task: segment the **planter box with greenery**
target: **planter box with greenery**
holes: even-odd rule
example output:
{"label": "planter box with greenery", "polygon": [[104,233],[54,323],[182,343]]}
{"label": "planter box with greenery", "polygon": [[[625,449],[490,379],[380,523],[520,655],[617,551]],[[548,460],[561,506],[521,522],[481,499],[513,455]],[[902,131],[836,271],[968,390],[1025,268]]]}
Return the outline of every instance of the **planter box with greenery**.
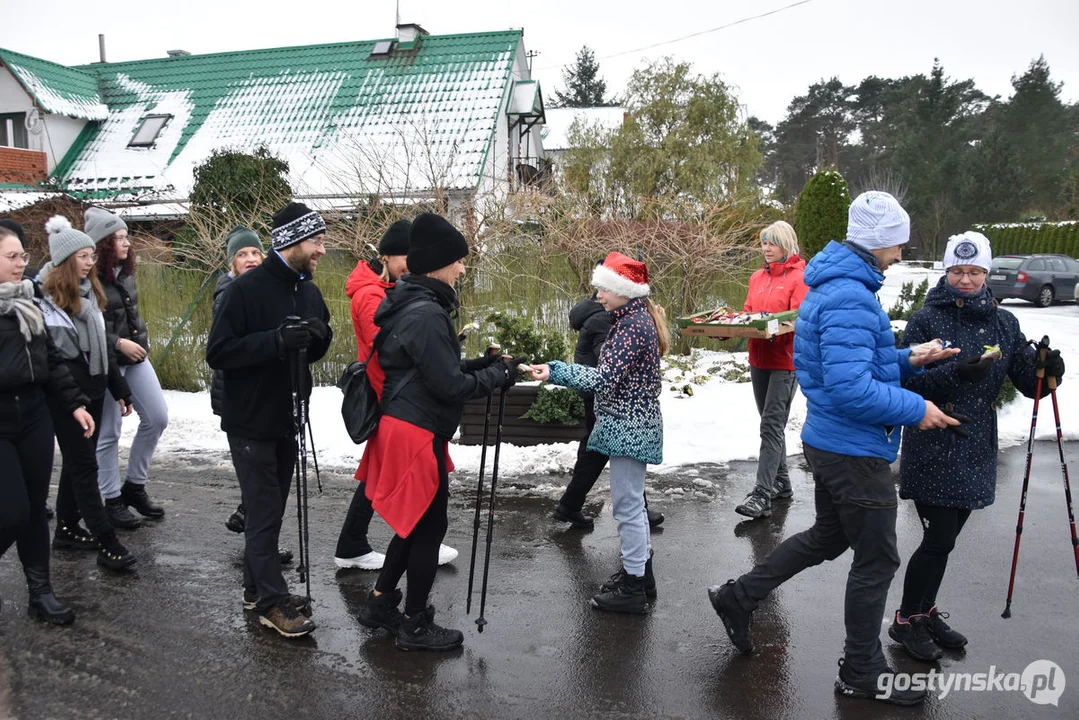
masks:
{"label": "planter box with greenery", "polygon": [[[516,385],[508,391],[502,429],[502,440],[511,444],[527,446],[548,443],[579,441],[587,435],[584,423],[584,405],[579,395],[574,390],[530,383]],[[555,333],[537,331],[530,322],[518,317],[494,314],[487,318],[487,322],[494,325],[496,342],[500,345],[504,354],[527,357],[533,360],[563,359],[568,355],[564,340]],[[476,445],[482,443],[486,399],[476,399],[466,403],[461,425],[460,443],[468,445]],[[501,391],[497,391],[491,399],[488,444],[494,444]]]}

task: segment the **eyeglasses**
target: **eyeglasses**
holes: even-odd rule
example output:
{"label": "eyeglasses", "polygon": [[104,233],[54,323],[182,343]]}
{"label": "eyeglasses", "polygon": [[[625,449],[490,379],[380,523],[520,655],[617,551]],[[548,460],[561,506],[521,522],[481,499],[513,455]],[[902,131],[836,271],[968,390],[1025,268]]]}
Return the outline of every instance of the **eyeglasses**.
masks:
{"label": "eyeglasses", "polygon": [[985,269],[977,269],[969,271],[965,271],[959,268],[950,268],[947,272],[950,277],[958,279],[966,276],[973,280],[977,280],[986,274]]}
{"label": "eyeglasses", "polygon": [[29,254],[24,252],[25,253],[9,253],[2,256],[11,262],[16,262],[20,259],[25,263],[29,263],[30,256]]}
{"label": "eyeglasses", "polygon": [[325,240],[321,238],[316,240],[317,239],[313,239],[309,238],[306,241],[319,248],[325,248]]}
{"label": "eyeglasses", "polygon": [[88,260],[92,262],[96,262],[99,257],[97,253],[93,253],[89,255],[81,254],[74,255],[79,261],[84,261]]}

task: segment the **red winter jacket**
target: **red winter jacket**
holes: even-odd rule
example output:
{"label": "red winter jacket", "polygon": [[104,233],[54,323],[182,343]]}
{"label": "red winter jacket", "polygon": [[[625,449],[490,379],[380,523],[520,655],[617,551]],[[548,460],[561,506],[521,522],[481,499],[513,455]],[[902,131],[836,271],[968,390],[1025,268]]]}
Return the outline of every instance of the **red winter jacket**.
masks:
{"label": "red winter jacket", "polygon": [[[765,265],[751,276],[744,308],[747,312],[765,312],[774,313],[797,309],[808,291],[803,279],[803,273],[806,263],[798,255],[792,255],[782,262]],[[794,333],[788,333],[769,340],[749,339],[749,364],[757,369],[794,371],[793,356]]]}
{"label": "red winter jacket", "polygon": [[[385,298],[386,292],[394,284],[383,281],[378,273],[374,271],[368,261],[360,261],[346,280],[346,294],[350,298],[351,314],[358,347],[358,360],[365,361],[372,349],[373,342],[379,328],[374,322],[374,314],[380,303]],[[367,373],[372,386],[380,398],[386,375],[378,363],[378,357],[376,352],[367,367]]]}

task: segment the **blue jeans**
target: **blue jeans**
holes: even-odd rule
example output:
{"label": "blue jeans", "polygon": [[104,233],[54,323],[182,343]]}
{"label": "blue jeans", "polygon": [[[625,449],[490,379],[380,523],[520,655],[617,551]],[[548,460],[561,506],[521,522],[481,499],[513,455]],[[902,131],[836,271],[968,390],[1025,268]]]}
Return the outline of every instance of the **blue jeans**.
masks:
{"label": "blue jeans", "polygon": [[643,576],[650,551],[650,532],[645,508],[644,495],[646,465],[632,458],[626,457],[610,457],[611,492],[613,516],[618,523],[624,569],[630,574],[636,576]]}

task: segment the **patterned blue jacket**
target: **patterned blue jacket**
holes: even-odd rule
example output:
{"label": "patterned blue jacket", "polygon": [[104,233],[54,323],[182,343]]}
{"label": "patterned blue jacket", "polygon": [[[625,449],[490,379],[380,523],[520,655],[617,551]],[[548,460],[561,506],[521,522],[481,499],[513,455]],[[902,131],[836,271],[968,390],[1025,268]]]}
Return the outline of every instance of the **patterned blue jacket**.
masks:
{"label": "patterned blue jacket", "polygon": [[870,252],[832,241],[808,263],[803,277],[810,289],[799,310],[799,316],[795,327],[794,358],[797,380],[807,400],[807,415],[801,436],[804,443],[821,450],[844,455],[881,458],[891,463],[896,459],[900,441],[899,426],[919,424],[925,412],[925,400],[900,386],[900,381],[917,373],[909,364],[909,349],[897,350],[889,319],[876,297],[884,278]]}
{"label": "patterned blue jacket", "polygon": [[[991,505],[995,498],[997,459],[997,420],[993,404],[1006,377],[1010,377],[1018,391],[1031,398],[1036,391],[1035,350],[1027,342],[1014,315],[997,307],[990,289],[974,296],[964,295],[951,288],[945,276],[928,293],[924,307],[913,315],[903,334],[902,345],[915,345],[938,337],[963,350],[960,355],[933,365],[904,385],[942,408],[951,405],[958,412],[972,418],[964,426],[970,435],[964,439],[945,429],[921,430],[909,427],[904,429],[900,469],[900,497],[936,506],[977,509]],[[998,345],[1004,357],[994,363],[989,377],[975,383],[961,381],[956,372],[958,362],[980,356],[985,345]],[[1043,396],[1049,392],[1047,384],[1043,384]]]}
{"label": "patterned blue jacket", "polygon": [[647,464],[662,463],[663,425],[660,404],[661,385],[658,335],[644,298],[636,298],[609,314],[614,324],[601,351],[597,368],[557,361],[550,362],[550,382],[594,394],[597,422],[588,440],[588,449],[617,457],[630,457]]}

